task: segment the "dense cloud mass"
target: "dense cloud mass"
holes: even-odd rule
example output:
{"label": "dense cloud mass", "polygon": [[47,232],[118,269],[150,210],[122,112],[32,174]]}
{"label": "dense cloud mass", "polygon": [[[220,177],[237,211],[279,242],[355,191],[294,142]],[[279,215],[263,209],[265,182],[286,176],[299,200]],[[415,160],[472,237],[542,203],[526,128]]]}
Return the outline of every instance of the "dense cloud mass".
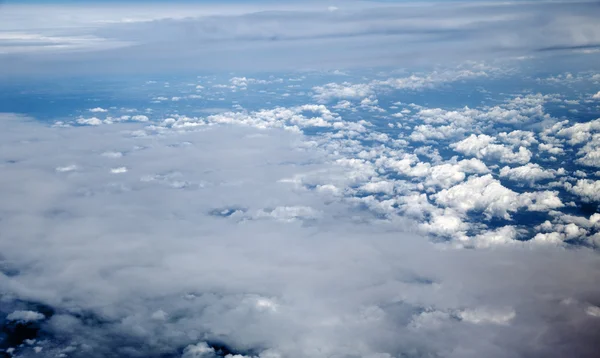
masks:
{"label": "dense cloud mass", "polygon": [[[167,132],[149,137],[139,124],[98,127],[49,128],[20,116],[2,115],[2,236],[2,287],[7,329],[26,322],[42,333],[19,353],[26,357],[40,349],[47,354],[79,357],[144,356],[214,357],[228,354],[267,357],[317,357],[342,356],[381,357],[419,356],[476,357],[594,355],[598,348],[595,333],[600,327],[597,313],[600,297],[597,284],[600,260],[591,250],[520,245],[486,250],[457,250],[434,245],[418,235],[401,230],[402,222],[379,222],[345,204],[330,202],[316,192],[302,190],[286,179],[318,172],[322,181],[349,175],[326,164],[333,159],[323,152],[307,149],[307,138],[297,134],[232,127],[213,127],[191,132]],[[485,195],[468,205],[483,205],[491,216],[508,214],[493,203],[495,196]],[[452,204],[460,185],[436,195],[435,200],[463,211],[464,201]],[[485,175],[460,184],[473,187],[476,180],[494,180]],[[40,304],[53,309],[45,314],[38,312]]]}

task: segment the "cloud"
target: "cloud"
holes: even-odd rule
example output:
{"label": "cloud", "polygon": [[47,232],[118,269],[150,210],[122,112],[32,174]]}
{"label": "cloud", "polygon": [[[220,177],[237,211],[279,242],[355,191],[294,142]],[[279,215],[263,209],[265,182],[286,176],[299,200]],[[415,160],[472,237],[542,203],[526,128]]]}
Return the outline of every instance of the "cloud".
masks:
{"label": "cloud", "polygon": [[87,111],[91,112],[96,113],[101,113],[108,112],[108,110],[100,107],[94,107],[96,108],[92,108]]}
{"label": "cloud", "polygon": [[544,169],[537,164],[527,163],[526,165],[517,167],[511,168],[507,166],[503,167],[500,171],[500,177],[504,177],[517,182],[525,182],[531,184],[535,183],[537,181],[552,179],[556,177],[555,171],[551,170]]}
{"label": "cloud", "polygon": [[[415,74],[405,77],[391,77],[385,80],[373,80],[368,83],[355,83],[345,82],[341,84],[335,83],[330,83],[320,86],[313,86],[314,98],[321,102],[327,102],[333,99],[355,99],[373,96],[377,92],[393,89],[398,90],[421,90],[429,88],[433,88],[445,84],[464,80],[487,77],[498,69],[478,64],[468,62],[457,68],[430,72],[425,74]],[[362,101],[370,100],[368,97]]]}
{"label": "cloud", "polygon": [[522,146],[519,146],[517,151],[514,151],[511,147],[501,144],[496,144],[496,139],[495,137],[483,134],[477,135],[472,133],[470,136],[463,140],[450,145],[454,150],[469,156],[473,156],[477,158],[489,160],[495,160],[504,163],[514,163],[525,164],[531,159],[532,153],[526,148]]}
{"label": "cloud", "polygon": [[432,196],[437,204],[454,208],[465,215],[468,211],[475,210],[483,212],[486,216],[490,217],[494,216],[507,219],[511,218],[509,212],[516,212],[520,206],[518,194],[504,187],[498,181],[488,174],[480,177],[474,176],[469,178],[466,182],[456,185],[449,189],[445,189]]}
{"label": "cloud", "polygon": [[14,311],[6,316],[6,319],[10,321],[29,322],[42,320],[46,317],[44,315],[38,312],[32,311]]}
{"label": "cloud", "polygon": [[[309,357],[351,356],[384,357],[449,355],[498,357],[528,355],[593,357],[599,347],[594,333],[600,322],[585,309],[599,304],[600,292],[595,282],[600,261],[596,252],[583,248],[498,246],[494,249],[458,250],[431,243],[428,239],[406,231],[405,221],[372,220],[374,215],[343,202],[326,201],[318,191],[298,186],[290,178],[312,177],[321,187],[351,175],[352,167],[336,166],[327,153],[306,144],[315,139],[277,128],[266,130],[230,125],[198,126],[185,131],[162,129],[157,136],[145,123],[122,123],[100,126],[48,127],[24,118],[4,115],[0,121],[2,216],[0,286],[6,294],[0,310],[5,316],[17,311],[43,312],[36,331],[43,354],[82,357],[184,356]],[[513,193],[486,175],[472,176],[458,188],[499,192],[487,201],[476,200],[473,206],[499,216],[512,212]],[[466,171],[486,169],[479,161],[456,162]],[[14,346],[16,355],[33,354],[34,345]],[[461,208],[446,194],[435,198],[460,212]],[[56,172],[55,168],[76,163],[77,171]],[[128,171],[113,176],[110,168],[127,167]],[[498,236],[511,236],[511,228],[496,232]]]}
{"label": "cloud", "polygon": [[[159,4],[103,4],[36,6],[4,5],[0,22],[3,35],[0,39],[0,66],[12,65],[13,73],[54,73],[58,68],[69,73],[89,73],[90,69],[100,73],[159,72],[177,69],[190,70],[229,70],[233,69],[262,70],[308,68],[331,69],[385,65],[438,64],[440,59],[449,62],[503,58],[520,58],[530,56],[552,56],[550,49],[570,51],[597,46],[600,41],[600,34],[594,25],[599,10],[590,2],[514,2],[510,4],[481,4],[471,0],[463,6],[449,3],[439,4],[435,8],[425,5],[414,6],[400,2],[344,2],[338,11],[325,11],[322,2],[254,2],[233,7],[225,4],[181,4],[166,6]],[[386,85],[407,88],[428,86],[427,80],[407,78],[399,82],[392,78]],[[19,56],[25,60],[14,62],[12,56]]]}
{"label": "cloud", "polygon": [[574,186],[567,182],[566,186],[567,190],[580,197],[583,201],[590,202],[600,202],[600,180],[579,179]]}
{"label": "cloud", "polygon": [[541,191],[530,193],[523,193],[519,194],[505,187],[490,174],[482,176],[471,176],[467,181],[436,193],[432,197],[437,204],[440,205],[453,208],[459,212],[465,214],[470,211],[477,211],[482,213],[488,218],[496,217],[510,220],[511,217],[510,212],[515,212],[524,206],[531,211],[547,211],[565,206],[555,192],[547,191]]}

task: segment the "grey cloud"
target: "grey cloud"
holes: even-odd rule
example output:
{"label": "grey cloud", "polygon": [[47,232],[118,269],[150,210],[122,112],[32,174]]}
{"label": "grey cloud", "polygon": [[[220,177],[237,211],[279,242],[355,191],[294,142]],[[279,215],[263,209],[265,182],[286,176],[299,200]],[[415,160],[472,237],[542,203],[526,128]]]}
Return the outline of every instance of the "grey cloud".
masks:
{"label": "grey cloud", "polygon": [[[167,131],[151,136],[139,136],[142,124],[118,124],[95,127],[53,128],[5,114],[0,121],[0,195],[1,267],[12,267],[12,274],[0,274],[3,304],[0,311],[35,311],[27,301],[53,307],[41,324],[43,354],[79,357],[189,356],[194,347],[207,350],[222,346],[232,353],[265,357],[561,357],[568,355],[592,358],[599,348],[594,334],[600,327],[600,320],[592,314],[600,303],[600,258],[593,250],[514,246],[483,250],[454,250],[402,230],[403,222],[374,222],[369,214],[335,202],[326,203],[317,193],[298,188],[280,180],[315,171],[326,179],[329,159],[321,152],[302,149],[303,136],[279,131],[219,126],[188,132]],[[239,220],[235,215],[214,215],[214,210],[272,211],[281,207],[310,207],[322,213],[320,217],[285,221],[268,218]],[[112,175],[110,168],[127,167],[127,172]],[[21,349],[23,356],[33,355],[32,347]],[[161,180],[143,181],[146,176],[157,176]],[[55,170],[73,166],[68,172]]]}
{"label": "grey cloud", "polygon": [[[600,40],[600,33],[596,25],[599,9],[593,2],[547,2],[539,2],[439,4],[409,5],[403,4],[352,2],[340,6],[340,10],[331,12],[311,6],[275,11],[214,14],[194,18],[196,11],[188,18],[164,18],[148,21],[79,24],[74,27],[60,30],[60,36],[76,39],[82,37],[94,38],[97,44],[76,51],[67,46],[56,52],[43,54],[43,60],[53,66],[68,64],[69,71],[105,71],[114,72],[143,71],[227,69],[263,70],[284,69],[350,67],[355,66],[428,64],[439,63],[442,54],[445,62],[550,53],[549,49],[568,48],[579,49],[597,45]],[[10,63],[16,71],[32,71],[42,58],[35,54],[9,52],[2,60],[9,62],[11,53],[22,60]],[[77,14],[78,8],[64,10]],[[32,32],[47,31],[32,28]],[[94,46],[105,51],[95,51]],[[81,46],[75,39],[74,45]]]}

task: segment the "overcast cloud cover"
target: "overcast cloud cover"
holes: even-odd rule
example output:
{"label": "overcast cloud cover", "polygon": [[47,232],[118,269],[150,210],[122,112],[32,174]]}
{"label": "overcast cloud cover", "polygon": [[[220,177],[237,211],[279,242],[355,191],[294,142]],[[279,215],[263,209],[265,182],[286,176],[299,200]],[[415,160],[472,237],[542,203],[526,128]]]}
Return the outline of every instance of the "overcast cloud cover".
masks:
{"label": "overcast cloud cover", "polygon": [[53,72],[131,72],[198,70],[257,70],[359,67],[377,65],[405,66],[437,64],[441,52],[445,62],[538,54],[574,49],[593,50],[600,46],[600,32],[596,22],[600,11],[596,1],[521,1],[505,2],[483,1],[459,2],[351,1],[264,2],[258,1],[228,2],[143,2],[29,3],[9,2],[0,8],[0,64],[11,67],[10,74],[34,74]]}
{"label": "overcast cloud cover", "polygon": [[596,2],[403,2],[399,1],[227,2],[29,2],[0,4],[0,102],[0,357],[365,358],[436,357],[596,357],[600,351],[600,68],[600,9]]}

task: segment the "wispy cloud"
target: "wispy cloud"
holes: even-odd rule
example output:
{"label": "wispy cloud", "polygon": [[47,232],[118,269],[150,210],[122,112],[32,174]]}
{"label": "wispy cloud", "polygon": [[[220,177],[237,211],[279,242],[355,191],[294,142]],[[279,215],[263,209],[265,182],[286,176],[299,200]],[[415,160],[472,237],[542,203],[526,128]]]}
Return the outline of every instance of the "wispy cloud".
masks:
{"label": "wispy cloud", "polygon": [[[56,66],[68,59],[72,71],[85,68],[89,71],[112,70],[208,69],[223,69],[240,68],[260,70],[278,68],[359,66],[419,63],[514,56],[548,53],[561,49],[589,49],[600,44],[600,31],[596,25],[599,8],[590,2],[514,2],[510,3],[470,2],[460,4],[436,3],[387,3],[350,1],[337,4],[337,9],[331,12],[324,4],[308,3],[302,7],[296,3],[275,6],[271,3],[257,3],[225,7],[215,5],[201,7],[181,4],[168,9],[161,5],[106,5],[93,10],[80,6],[37,6],[6,7],[4,18],[21,20],[2,21],[3,36],[22,41],[36,39],[35,43],[19,46],[5,41],[0,46],[0,52],[25,55],[29,61],[48,61]],[[52,50],[50,54],[28,53],[36,50]],[[43,17],[42,24],[36,22],[39,17]]]}

